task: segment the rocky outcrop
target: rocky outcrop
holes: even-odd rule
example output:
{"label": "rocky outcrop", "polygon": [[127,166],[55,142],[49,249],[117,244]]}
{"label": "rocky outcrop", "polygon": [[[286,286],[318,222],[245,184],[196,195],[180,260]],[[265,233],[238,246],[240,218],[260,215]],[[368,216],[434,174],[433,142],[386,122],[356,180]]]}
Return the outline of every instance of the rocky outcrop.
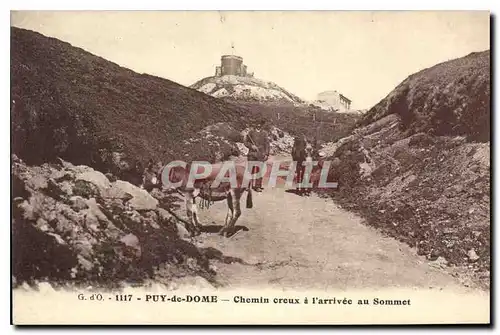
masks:
{"label": "rocky outcrop", "polygon": [[270,103],[275,104],[303,105],[305,101],[274,83],[256,78],[252,77],[246,77],[230,75],[221,76],[207,77],[190,86],[199,91],[217,98],[222,98],[237,101],[254,102],[266,104]]}
{"label": "rocky outcrop", "polygon": [[489,287],[490,281],[490,160],[490,83],[489,50],[439,64],[411,75],[364,115],[357,128],[339,141],[326,144],[322,150],[331,158],[337,159],[340,163],[330,176],[339,182],[341,188],[329,193],[339,204],[364,216],[368,223],[414,247],[419,255],[423,255],[439,266],[452,266],[468,276],[479,286]]}
{"label": "rocky outcrop", "polygon": [[150,159],[166,161],[178,159],[181,155],[178,143],[195,136],[201,129],[217,122],[230,122],[243,128],[251,117],[243,112],[241,108],[165,79],[132,71],[67,43],[29,30],[11,27],[11,124],[13,152],[28,164],[39,165],[60,157],[75,164],[84,164],[105,173],[112,173],[120,179],[136,184],[138,175]]}
{"label": "rocky outcrop", "polygon": [[208,258],[193,244],[181,223],[164,208],[160,201],[144,190],[122,180],[110,181],[104,174],[87,166],[72,164],[62,160],[58,163],[29,166],[14,156],[12,163],[12,189],[13,273],[16,283],[30,282],[36,280],[63,281],[98,286],[115,286],[121,282],[141,282],[158,275],[159,268],[163,269],[160,277],[165,283],[174,278],[189,276],[200,276],[213,283],[215,272],[210,269]]}
{"label": "rocky outcrop", "polygon": [[337,159],[340,163],[330,176],[339,182],[341,188],[329,193],[339,204],[364,216],[370,224],[414,247],[419,254],[438,264],[462,269],[481,286],[489,287],[490,251],[490,131],[489,127],[490,111],[490,83],[489,50],[439,64],[411,75],[364,115],[357,128],[339,141],[325,145],[323,149],[331,159]]}
{"label": "rocky outcrop", "polygon": [[[191,138],[182,142],[183,158],[189,160],[205,160],[211,162],[217,162],[230,159],[233,156],[246,156],[248,152],[248,148],[243,143],[244,137],[250,128],[246,128],[241,131],[237,131],[231,124],[220,122],[213,125],[206,127],[199,132],[197,137]],[[272,125],[269,130],[270,151],[270,155],[290,154],[293,144],[293,136]]]}
{"label": "rocky outcrop", "polygon": [[330,178],[339,182],[341,188],[329,193],[340,205],[365,217],[368,223],[414,247],[418,253],[433,261],[439,258],[448,265],[466,269],[476,282],[483,286],[489,286],[490,247],[490,143],[470,143],[465,137],[433,136],[426,133],[419,133],[409,136],[401,129],[401,119],[396,115],[392,114],[359,129],[353,134],[337,142],[326,145],[322,150],[329,154],[329,159],[338,159],[341,163],[331,174]]}

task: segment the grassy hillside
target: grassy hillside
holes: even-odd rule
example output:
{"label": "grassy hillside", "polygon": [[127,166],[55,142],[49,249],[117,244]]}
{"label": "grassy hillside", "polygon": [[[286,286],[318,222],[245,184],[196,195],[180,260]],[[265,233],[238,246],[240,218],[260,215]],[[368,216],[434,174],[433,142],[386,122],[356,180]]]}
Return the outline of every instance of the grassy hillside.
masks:
{"label": "grassy hillside", "polygon": [[193,136],[204,127],[217,122],[230,122],[237,128],[242,127],[250,116],[245,113],[238,107],[168,80],[132,71],[62,41],[30,31],[11,27],[11,108],[13,152],[29,164],[39,164],[53,159],[57,156],[77,164],[86,164],[105,172],[117,166],[117,157],[126,160],[126,166],[133,168],[137,162],[145,163],[150,158],[166,161],[180,156],[182,140]]}
{"label": "grassy hillside", "polygon": [[311,137],[316,136],[319,142],[328,142],[337,140],[349,134],[361,117],[360,115],[354,114],[347,114],[327,112],[318,108],[310,107],[300,107],[288,105],[280,105],[234,102],[235,106],[241,106],[248,114],[265,118],[272,124],[281,129],[293,135],[297,135],[304,134]]}
{"label": "grassy hillside", "polygon": [[11,101],[12,183],[13,286],[49,280],[52,284],[115,287],[123,282],[140,283],[152,278],[157,282],[168,284],[194,277],[215,285],[215,271],[209,265],[209,259],[216,250],[199,248],[187,240],[189,235],[179,219],[168,211],[176,208],[169,196],[161,192],[149,193],[123,180],[139,183],[142,165],[150,159],[166,161],[185,157],[186,153],[210,154],[210,149],[203,145],[196,146],[186,140],[198,136],[203,128],[219,122],[227,122],[236,129],[243,128],[252,117],[240,108],[165,79],[134,72],[61,41],[27,30],[11,28]]}
{"label": "grassy hillside", "polygon": [[392,92],[365,115],[362,124],[366,125],[392,113],[399,115],[402,121],[402,128],[410,134],[421,132],[426,132],[437,135],[465,135],[470,140],[485,142],[490,140],[490,53],[488,49],[487,51],[472,53],[464,57],[444,62],[418,72],[410,76],[399,85]]}
{"label": "grassy hillside", "polygon": [[328,193],[342,206],[363,216],[369,224],[407,243],[439,267],[453,266],[453,270],[464,274],[481,287],[489,287],[491,221],[490,217],[490,99],[489,52],[481,52],[438,65],[412,75],[398,86],[360,121],[360,126],[348,137],[332,146],[333,157],[338,158],[341,164],[333,173],[341,185],[341,189]]}

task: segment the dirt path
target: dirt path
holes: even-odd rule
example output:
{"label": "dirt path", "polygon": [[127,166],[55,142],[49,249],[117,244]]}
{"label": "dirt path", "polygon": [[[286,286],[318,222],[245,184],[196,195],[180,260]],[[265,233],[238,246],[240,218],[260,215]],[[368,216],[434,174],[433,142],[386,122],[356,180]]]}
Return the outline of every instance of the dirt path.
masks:
{"label": "dirt path", "polygon": [[[303,197],[286,192],[284,188],[267,188],[263,193],[254,193],[254,208],[250,209],[242,208],[242,215],[237,224],[247,227],[249,231],[242,231],[227,240],[215,234],[202,234],[199,239],[200,246],[217,248],[227,256],[238,257],[253,265],[216,263],[221,281],[230,288],[282,288],[309,289],[398,288],[425,288],[467,290],[460,282],[442,269],[433,266],[423,258],[418,256],[412,248],[391,238],[382,236],[378,231],[362,223],[362,219],[340,208],[333,201],[315,196]],[[213,204],[210,209],[200,211],[200,218],[203,224],[223,224],[227,208],[225,202]]]}

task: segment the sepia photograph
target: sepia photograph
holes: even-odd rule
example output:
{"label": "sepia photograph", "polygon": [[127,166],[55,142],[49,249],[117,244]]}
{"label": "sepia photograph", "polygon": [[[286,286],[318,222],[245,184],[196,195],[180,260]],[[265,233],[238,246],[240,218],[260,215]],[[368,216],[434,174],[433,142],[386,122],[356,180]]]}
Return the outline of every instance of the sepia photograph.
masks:
{"label": "sepia photograph", "polygon": [[40,11],[20,10],[10,11],[11,319],[13,325],[109,324],[188,325],[327,325],[490,324],[491,254],[491,143],[490,26],[492,19],[490,11],[152,11]]}

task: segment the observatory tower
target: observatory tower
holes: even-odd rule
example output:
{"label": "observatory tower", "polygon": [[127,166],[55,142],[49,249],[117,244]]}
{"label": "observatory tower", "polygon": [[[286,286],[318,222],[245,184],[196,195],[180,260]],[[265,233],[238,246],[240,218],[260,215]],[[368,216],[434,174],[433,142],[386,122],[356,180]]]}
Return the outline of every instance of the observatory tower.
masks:
{"label": "observatory tower", "polygon": [[243,62],[243,58],[239,56],[233,55],[223,55],[221,58],[221,65],[216,67],[216,71],[215,76],[220,76],[231,75],[245,77],[253,77],[253,73],[247,73],[247,66]]}

